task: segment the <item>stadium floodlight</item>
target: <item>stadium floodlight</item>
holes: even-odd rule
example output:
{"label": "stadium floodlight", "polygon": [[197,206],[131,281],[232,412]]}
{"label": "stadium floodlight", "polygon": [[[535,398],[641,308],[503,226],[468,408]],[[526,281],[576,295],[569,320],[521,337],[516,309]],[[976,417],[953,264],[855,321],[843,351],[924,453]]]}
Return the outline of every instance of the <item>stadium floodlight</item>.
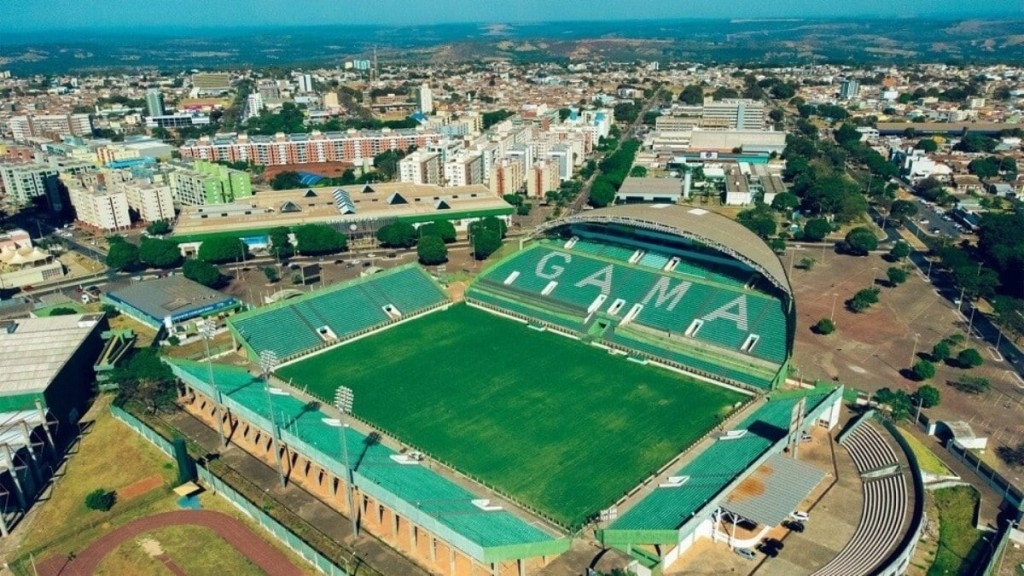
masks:
{"label": "stadium floodlight", "polygon": [[358,537],[358,529],[357,512],[354,505],[354,475],[350,465],[346,430],[347,426],[346,417],[351,414],[354,401],[354,393],[349,387],[341,386],[335,391],[334,406],[340,413],[339,421],[340,439],[346,473],[346,494],[349,516],[351,521],[353,538]]}
{"label": "stadium floodlight", "polygon": [[272,443],[279,480],[282,487],[286,485],[281,459],[280,450],[280,443],[278,436],[277,427],[274,414],[270,382],[270,374],[276,366],[278,362],[277,354],[272,350],[267,349],[260,352],[260,366],[265,386],[267,398]]}
{"label": "stadium floodlight", "polygon": [[204,342],[208,373],[208,379],[214,394],[217,423],[217,429],[220,440],[220,446],[226,446],[227,442],[224,432],[224,410],[220,391],[215,382],[210,351],[210,341],[214,338],[216,327],[216,323],[208,319],[203,319],[198,322],[197,327],[200,335]]}

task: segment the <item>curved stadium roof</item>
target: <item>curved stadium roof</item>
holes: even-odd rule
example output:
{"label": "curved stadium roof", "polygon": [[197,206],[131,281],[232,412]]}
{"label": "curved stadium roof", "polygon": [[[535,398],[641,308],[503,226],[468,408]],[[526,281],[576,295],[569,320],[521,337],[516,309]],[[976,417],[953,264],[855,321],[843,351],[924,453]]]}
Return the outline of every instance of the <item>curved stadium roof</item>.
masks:
{"label": "curved stadium roof", "polygon": [[778,257],[762,239],[741,224],[720,215],[697,208],[674,205],[622,205],[596,210],[586,211],[545,223],[537,228],[533,234],[542,233],[564,225],[589,223],[610,224],[621,224],[649,230],[665,232],[701,242],[747,264],[762,274],[777,287],[791,296],[792,290],[784,268]]}

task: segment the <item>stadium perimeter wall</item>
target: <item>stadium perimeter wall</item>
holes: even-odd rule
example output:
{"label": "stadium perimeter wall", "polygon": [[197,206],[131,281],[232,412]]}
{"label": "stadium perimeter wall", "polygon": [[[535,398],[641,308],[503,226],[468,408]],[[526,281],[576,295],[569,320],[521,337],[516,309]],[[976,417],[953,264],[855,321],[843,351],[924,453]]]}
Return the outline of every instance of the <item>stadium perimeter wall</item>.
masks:
{"label": "stadium perimeter wall", "polygon": [[545,541],[484,547],[440,522],[419,508],[419,503],[405,501],[357,471],[353,471],[352,499],[359,504],[353,512],[347,505],[346,471],[341,463],[305,442],[302,438],[231,398],[174,364],[170,364],[173,372],[185,385],[184,409],[214,429],[218,427],[218,398],[227,413],[221,424],[232,443],[271,466],[280,458],[282,472],[289,482],[298,485],[347,517],[355,513],[362,529],[370,532],[379,539],[432,572],[446,576],[469,576],[473,574],[489,574],[493,576],[524,576],[535,573],[569,548],[569,539],[553,538]]}
{"label": "stadium perimeter wall", "polygon": [[[215,475],[201,463],[196,463],[199,477],[202,484],[211,489],[216,494],[229,501],[277,539],[283,543],[322,573],[331,576],[348,576],[346,572],[329,560],[292,532],[265,513],[260,507],[251,502]],[[110,410],[114,418],[120,421],[154,445],[169,457],[174,458],[172,445],[158,433],[136,418],[119,407],[111,405]]]}

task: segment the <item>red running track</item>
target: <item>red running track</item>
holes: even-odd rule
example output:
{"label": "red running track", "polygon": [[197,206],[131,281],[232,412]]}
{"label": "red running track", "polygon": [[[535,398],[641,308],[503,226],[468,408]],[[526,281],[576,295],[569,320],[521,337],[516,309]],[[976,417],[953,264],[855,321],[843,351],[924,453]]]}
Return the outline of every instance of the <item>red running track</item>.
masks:
{"label": "red running track", "polygon": [[273,547],[239,520],[218,512],[199,510],[183,510],[163,513],[136,520],[118,528],[96,540],[69,560],[65,557],[51,557],[37,565],[39,576],[89,576],[95,572],[101,561],[124,541],[133,539],[146,532],[169,526],[195,526],[208,528],[213,531],[270,576],[300,576],[304,574],[284,554]]}

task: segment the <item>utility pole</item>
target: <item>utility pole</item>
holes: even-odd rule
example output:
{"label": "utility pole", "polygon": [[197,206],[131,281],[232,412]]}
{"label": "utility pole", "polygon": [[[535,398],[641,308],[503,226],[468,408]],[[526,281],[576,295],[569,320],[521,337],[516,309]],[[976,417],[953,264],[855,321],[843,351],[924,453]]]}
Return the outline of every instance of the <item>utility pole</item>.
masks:
{"label": "utility pole", "polygon": [[351,413],[354,401],[354,393],[350,388],[342,386],[335,391],[334,407],[340,411],[340,437],[346,474],[346,495],[352,531],[353,539],[358,536],[358,515],[354,503],[354,476],[350,463],[347,442],[347,416]]}
{"label": "utility pole", "polygon": [[279,480],[281,486],[285,487],[286,483],[282,466],[280,450],[280,443],[278,439],[277,427],[274,414],[270,381],[270,373],[276,367],[278,360],[276,353],[271,350],[263,350],[260,354],[260,365],[265,386],[268,406],[272,443]]}

